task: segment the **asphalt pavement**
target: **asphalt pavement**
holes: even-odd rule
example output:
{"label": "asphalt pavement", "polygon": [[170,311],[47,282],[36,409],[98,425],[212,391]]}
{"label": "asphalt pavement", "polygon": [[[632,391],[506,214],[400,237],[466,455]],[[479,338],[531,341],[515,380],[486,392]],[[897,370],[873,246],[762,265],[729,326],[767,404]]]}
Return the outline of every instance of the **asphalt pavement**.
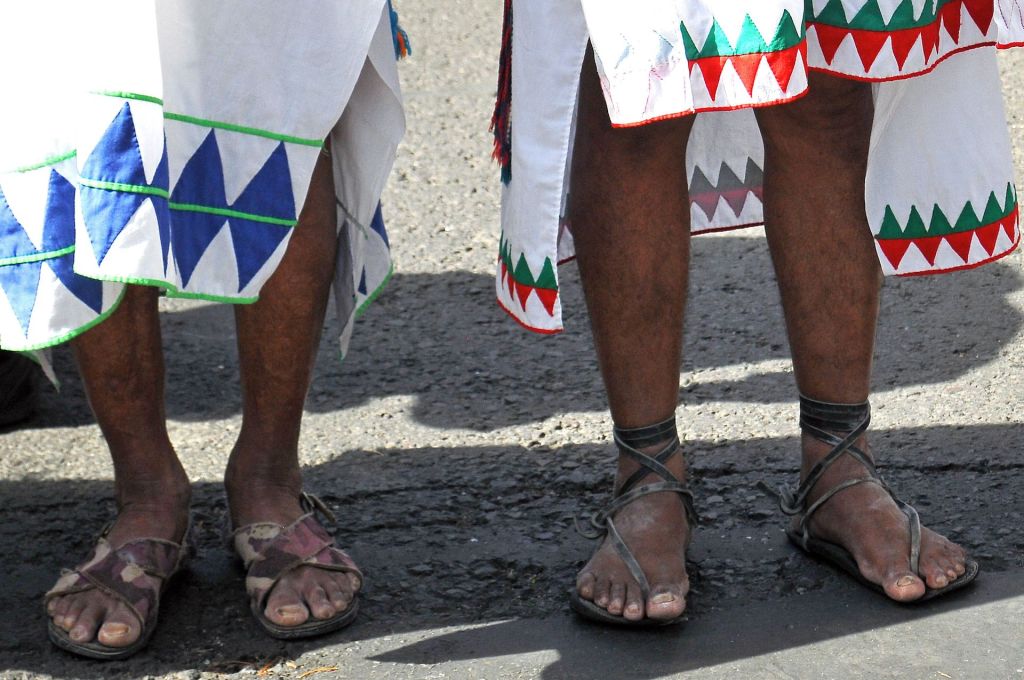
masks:
{"label": "asphalt pavement", "polygon": [[[145,652],[117,665],[83,661],[56,651],[46,640],[41,597],[61,568],[79,560],[112,512],[110,462],[66,350],[54,353],[63,391],[43,390],[40,415],[30,427],[0,435],[0,678],[414,678],[907,678],[989,680],[1024,676],[1024,254],[957,275],[886,281],[875,374],[873,444],[889,481],[921,511],[925,522],[969,548],[984,570],[973,588],[919,607],[896,606],[789,547],[773,502],[754,488],[758,480],[788,484],[797,471],[796,395],[765,242],[759,230],[703,237],[694,241],[692,296],[678,411],[703,519],[691,551],[693,588],[687,623],[651,633],[613,631],[578,623],[567,610],[565,594],[592,546],[573,531],[572,517],[601,503],[609,489],[615,452],[574,266],[563,267],[567,333],[552,338],[528,334],[495,306],[492,280],[497,247],[500,188],[487,130],[494,93],[501,3],[475,0],[404,0],[400,6],[414,53],[401,67],[410,127],[384,200],[398,273],[358,326],[347,360],[338,363],[335,320],[326,332],[300,443],[309,486],[340,516],[336,534],[367,572],[360,620],[340,634],[291,644],[266,638],[250,616],[239,571],[220,540],[225,508],[219,479],[241,419],[231,309],[202,302],[163,301],[171,435],[193,481],[200,552],[192,567],[167,595],[159,631]],[[1019,176],[1024,177],[1024,49],[1001,56]]]}

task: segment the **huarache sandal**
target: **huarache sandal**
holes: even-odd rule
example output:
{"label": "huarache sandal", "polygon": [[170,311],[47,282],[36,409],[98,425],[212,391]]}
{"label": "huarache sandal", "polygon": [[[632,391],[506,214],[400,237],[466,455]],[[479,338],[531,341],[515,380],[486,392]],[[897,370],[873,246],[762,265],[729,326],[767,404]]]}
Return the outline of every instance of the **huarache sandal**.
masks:
{"label": "huarache sandal", "polygon": [[95,641],[83,643],[76,642],[48,616],[48,635],[53,644],[66,651],[84,657],[101,660],[116,660],[131,656],[146,646],[156,629],[161,597],[173,576],[180,572],[187,560],[194,552],[189,543],[187,530],[180,544],[161,539],[147,538],[133,539],[115,550],[106,538],[110,525],[101,534],[89,559],[73,570],[65,570],[55,585],[44,597],[44,609],[54,598],[94,590],[98,590],[124,604],[140,621],[140,635],[137,641],[126,647],[111,647]]}
{"label": "huarache sandal", "polygon": [[362,580],[362,574],[350,557],[334,545],[334,540],[316,518],[317,511],[333,522],[336,518],[318,497],[303,492],[300,501],[304,514],[288,526],[267,522],[250,524],[234,531],[231,536],[233,547],[247,570],[245,583],[253,615],[270,636],[280,639],[294,639],[318,636],[338,630],[352,623],[358,612],[358,599],[355,595],[347,608],[330,619],[312,619],[297,626],[281,626],[268,619],[264,613],[267,597],[283,576],[300,567],[309,566],[324,570],[355,574]]}
{"label": "huarache sandal", "polygon": [[[589,527],[576,522],[577,531],[585,537],[593,539],[608,538],[640,588],[644,601],[649,600],[650,584],[638,561],[616,528],[613,519],[616,512],[639,498],[655,493],[670,492],[680,494],[688,523],[691,528],[697,524],[698,517],[694,509],[692,492],[665,465],[675,454],[682,455],[674,417],[656,425],[632,429],[613,428],[613,437],[620,452],[641,465],[617,490],[610,504],[589,516]],[[613,614],[580,596],[575,586],[569,594],[571,608],[583,618],[606,624],[635,627],[663,626],[680,622],[686,615],[666,620],[646,618],[635,621]],[[650,456],[637,449],[669,441],[656,455]],[[663,481],[637,487],[641,479],[652,473],[661,477]]]}
{"label": "huarache sandal", "polygon": [[[868,587],[884,594],[884,587],[863,577],[854,558],[843,546],[814,537],[810,530],[810,520],[814,513],[837,494],[859,484],[874,484],[884,489],[907,517],[910,536],[909,562],[911,571],[918,575],[921,544],[921,523],[917,512],[913,507],[899,499],[880,475],[870,457],[854,443],[867,430],[870,420],[870,406],[868,402],[857,404],[836,404],[816,401],[800,395],[800,425],[803,432],[833,447],[832,451],[817,463],[795,491],[772,489],[762,482],[761,486],[778,497],[781,510],[785,515],[797,518],[797,522],[787,527],[787,535],[791,542],[809,554],[840,568]],[[821,495],[814,503],[808,504],[809,494],[828,468],[843,455],[851,456],[864,467],[869,476],[844,480]],[[966,572],[944,587],[936,589],[927,587],[924,596],[908,603],[921,602],[962,588],[974,580],[980,571],[977,561],[968,559],[965,564]],[[841,437],[836,434],[849,433]]]}

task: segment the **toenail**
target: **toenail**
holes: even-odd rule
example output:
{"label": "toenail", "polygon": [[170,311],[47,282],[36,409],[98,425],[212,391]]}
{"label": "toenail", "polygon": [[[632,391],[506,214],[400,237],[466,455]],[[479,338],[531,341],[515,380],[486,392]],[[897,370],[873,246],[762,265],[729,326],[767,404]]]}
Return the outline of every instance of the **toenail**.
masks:
{"label": "toenail", "polygon": [[121,623],[105,623],[102,630],[105,636],[110,637],[124,637],[129,631],[128,625]]}
{"label": "toenail", "polygon": [[896,586],[901,588],[909,586],[913,584],[915,580],[912,576],[905,575],[896,582]]}
{"label": "toenail", "polygon": [[87,637],[87,631],[83,628],[75,628],[71,631],[70,635],[74,640],[79,641],[84,641]]}
{"label": "toenail", "polygon": [[671,603],[676,600],[675,596],[671,593],[664,593],[656,595],[651,599],[652,603],[658,605]]}

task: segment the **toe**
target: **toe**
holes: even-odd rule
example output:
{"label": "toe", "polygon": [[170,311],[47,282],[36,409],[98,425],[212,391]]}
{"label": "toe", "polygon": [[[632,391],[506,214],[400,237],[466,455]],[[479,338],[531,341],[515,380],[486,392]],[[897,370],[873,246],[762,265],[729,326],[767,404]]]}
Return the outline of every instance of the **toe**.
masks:
{"label": "toe", "polygon": [[618,616],[622,614],[625,605],[626,589],[625,585],[621,583],[617,583],[612,585],[610,593],[610,600],[607,609],[608,613]]}
{"label": "toe", "polygon": [[301,625],[309,619],[309,611],[303,603],[303,598],[288,582],[282,581],[275,586],[268,598],[264,613],[267,618],[274,623],[281,626],[291,627]]}
{"label": "toe", "polygon": [[350,585],[350,592],[355,593],[360,592],[362,585],[362,579],[360,575],[355,573],[351,573],[346,574]]}
{"label": "toe", "polygon": [[59,615],[55,620],[55,624],[69,634],[86,607],[86,598],[79,597],[75,598],[63,598],[70,601],[68,601],[62,615]]}
{"label": "toe", "polygon": [[638,586],[630,584],[627,588],[625,605],[622,616],[625,618],[632,621],[638,621],[644,618],[644,606],[642,594]]}
{"label": "toe", "polygon": [[898,573],[898,572],[886,577],[883,587],[887,595],[894,600],[902,602],[908,602],[918,599],[924,595],[926,589],[925,584],[918,576],[909,572]]}
{"label": "toe", "polygon": [[347,589],[350,587],[350,581],[346,575],[334,576],[328,583],[326,588],[328,597],[336,612],[341,612],[347,609],[353,598],[353,593]]}
{"label": "toe", "polygon": [[137,642],[141,633],[140,624],[137,617],[122,602],[112,608],[106,615],[97,635],[97,641],[104,645],[112,647],[125,647]]}
{"label": "toe", "polygon": [[593,600],[596,605],[602,608],[607,608],[610,601],[610,589],[611,585],[608,580],[599,576],[596,580],[594,596]]}
{"label": "toe", "polygon": [[69,636],[74,642],[81,643],[91,642],[95,637],[97,629],[102,618],[105,612],[105,607],[99,604],[93,603],[86,605],[68,632]]}
{"label": "toe", "polygon": [[935,589],[943,588],[948,585],[949,579],[945,567],[942,563],[935,563],[924,573],[925,577],[925,582],[928,588]]}
{"label": "toe", "polygon": [[646,604],[646,611],[649,618],[661,620],[667,620],[676,618],[682,614],[685,608],[685,597],[679,588],[672,587],[663,587],[654,589]]}
{"label": "toe", "polygon": [[581,573],[577,579],[577,591],[581,598],[592,601],[594,598],[596,578],[592,572],[587,571]]}
{"label": "toe", "polygon": [[326,590],[317,583],[307,589],[304,594],[305,601],[308,609],[315,618],[322,620],[328,619],[335,615],[335,610],[328,597]]}

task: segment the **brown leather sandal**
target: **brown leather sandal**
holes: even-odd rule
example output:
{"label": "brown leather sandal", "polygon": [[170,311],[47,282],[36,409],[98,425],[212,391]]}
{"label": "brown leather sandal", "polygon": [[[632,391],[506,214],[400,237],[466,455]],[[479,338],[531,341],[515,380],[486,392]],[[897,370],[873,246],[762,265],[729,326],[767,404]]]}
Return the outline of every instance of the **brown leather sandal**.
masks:
{"label": "brown leather sandal", "polygon": [[[921,544],[921,523],[917,511],[910,505],[899,499],[880,475],[871,458],[854,443],[868,428],[870,421],[870,405],[866,402],[859,404],[836,404],[817,401],[800,395],[800,425],[803,432],[832,447],[832,451],[815,465],[795,491],[773,489],[762,482],[758,485],[778,497],[780,508],[785,515],[796,518],[796,523],[786,528],[789,540],[807,553],[843,570],[868,587],[884,594],[884,587],[863,577],[853,555],[840,545],[813,536],[810,530],[810,520],[814,513],[835,495],[858,484],[875,484],[887,492],[907,518],[910,537],[909,562],[911,571],[918,575]],[[848,479],[829,489],[813,503],[808,504],[809,494],[828,468],[844,455],[852,457],[865,468],[868,476]],[[923,596],[906,604],[921,602],[960,589],[972,582],[980,572],[977,561],[966,559],[964,573],[944,587],[936,589],[927,587]]]}
{"label": "brown leather sandal", "polygon": [[287,526],[266,522],[250,524],[232,532],[231,541],[247,572],[245,582],[253,615],[270,636],[287,640],[318,636],[340,629],[352,623],[358,612],[358,599],[355,595],[347,609],[326,620],[312,619],[303,624],[295,626],[281,626],[268,619],[264,613],[267,598],[274,587],[284,575],[304,565],[326,570],[355,574],[362,580],[362,574],[351,558],[343,551],[336,547],[333,539],[316,518],[317,511],[333,522],[336,518],[318,497],[304,492],[299,499],[305,514]]}
{"label": "brown leather sandal", "polygon": [[[691,490],[664,465],[674,456],[682,454],[673,416],[662,423],[642,428],[628,429],[614,428],[613,436],[620,453],[636,461],[640,466],[616,491],[614,498],[607,506],[588,517],[589,527],[576,521],[577,531],[586,538],[597,539],[607,537],[639,587],[645,603],[650,594],[650,584],[637,559],[616,528],[613,517],[616,512],[635,500],[654,493],[670,492],[679,494],[689,527],[694,528],[699,520],[695,510]],[[580,616],[595,622],[619,626],[640,627],[662,626],[680,622],[685,618],[685,614],[669,620],[645,618],[635,621],[613,614],[582,597],[574,586],[569,594],[571,608]],[[656,455],[650,456],[637,449],[667,442]],[[639,486],[640,480],[652,473],[661,477],[662,481]]]}
{"label": "brown leather sandal", "polygon": [[160,600],[173,576],[180,572],[188,559],[194,552],[189,543],[187,530],[180,544],[161,539],[143,538],[132,540],[114,550],[106,538],[110,525],[100,534],[90,558],[73,570],[65,570],[55,585],[44,597],[44,608],[55,598],[96,589],[125,604],[140,622],[140,638],[128,647],[111,647],[95,641],[84,643],[74,642],[67,633],[48,618],[48,636],[57,647],[76,655],[99,660],[116,660],[131,656],[146,646],[156,629]]}

